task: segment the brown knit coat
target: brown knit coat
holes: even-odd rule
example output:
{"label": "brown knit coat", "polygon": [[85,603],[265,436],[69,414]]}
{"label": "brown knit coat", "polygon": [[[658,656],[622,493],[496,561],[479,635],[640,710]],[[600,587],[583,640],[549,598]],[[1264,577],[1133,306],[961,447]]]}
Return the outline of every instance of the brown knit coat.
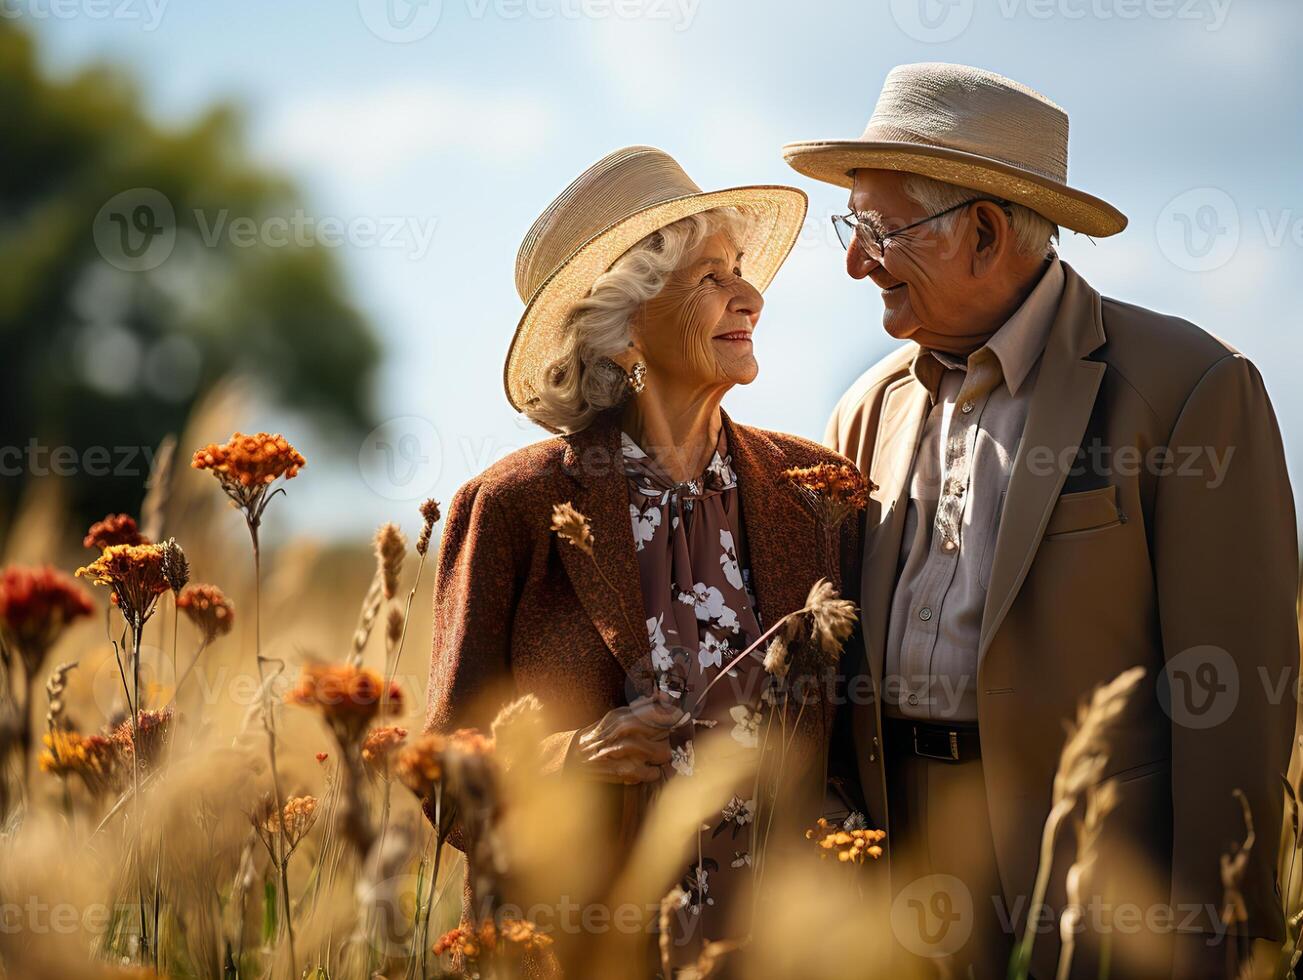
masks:
{"label": "brown knit coat", "polygon": [[[554,438],[516,451],[462,487],[452,501],[443,531],[436,582],[426,730],[444,733],[463,727],[487,728],[501,705],[529,692],[543,703],[551,732],[541,748],[544,770],[561,771],[576,733],[640,693],[636,679],[650,660],[618,421],[609,414],[579,434]],[[858,595],[859,522],[853,517],[841,527],[840,556],[830,561],[814,518],[783,470],[791,467],[848,461],[825,447],[799,437],[738,425],[724,415],[726,434],[738,482],[749,561],[761,624],[766,628],[803,605],[813,583],[827,576],[850,598]],[[588,518],[595,541],[593,559],[557,538],[550,529],[553,505],[569,501]],[[822,757],[832,725],[833,705],[821,697],[819,709],[802,712],[802,739]],[[822,801],[824,762],[820,757],[808,770]],[[799,820],[812,823],[820,805],[811,801]]]}

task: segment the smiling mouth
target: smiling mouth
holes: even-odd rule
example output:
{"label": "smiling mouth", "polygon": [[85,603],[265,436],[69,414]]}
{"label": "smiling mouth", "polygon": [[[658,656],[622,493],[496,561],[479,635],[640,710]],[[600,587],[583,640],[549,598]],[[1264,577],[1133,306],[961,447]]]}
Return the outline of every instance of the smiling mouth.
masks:
{"label": "smiling mouth", "polygon": [[742,342],[751,343],[751,334],[747,331],[736,331],[716,336],[712,339],[732,342]]}

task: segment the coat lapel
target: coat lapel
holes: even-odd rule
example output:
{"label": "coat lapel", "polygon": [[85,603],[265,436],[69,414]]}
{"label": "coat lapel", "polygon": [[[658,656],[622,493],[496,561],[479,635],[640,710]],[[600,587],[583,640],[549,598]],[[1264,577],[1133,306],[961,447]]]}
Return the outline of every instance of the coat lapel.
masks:
{"label": "coat lapel", "polygon": [[908,497],[908,477],[913,468],[921,430],[930,406],[929,391],[909,373],[893,384],[885,395],[869,479],[874,483],[866,530],[861,600],[866,650],[875,691],[880,689],[884,664],[890,603],[895,584]]}
{"label": "coat lapel", "polygon": [[[805,510],[794,489],[782,475],[783,470],[799,463],[784,458],[774,445],[758,433],[733,423],[725,413],[723,419],[734,470],[737,476],[742,510],[742,524],[762,628],[768,628],[781,617],[803,606],[810,588],[821,574],[817,561],[818,548],[812,519]],[[809,527],[807,540],[793,540],[793,529]]]}
{"label": "coat lapel", "polygon": [[979,665],[1025,578],[1067,474],[1061,460],[1074,456],[1089,419],[1106,364],[1084,359],[1105,342],[1098,294],[1065,263],[1066,281],[1057,316],[1042,361],[1029,408],[1026,426],[1014,463],[995,546],[979,644]]}
{"label": "coat lapel", "polygon": [[567,446],[563,466],[576,483],[572,504],[589,519],[594,540],[592,558],[567,543],[556,542],[562,563],[582,605],[607,646],[627,674],[632,674],[645,660],[649,651],[639,573],[629,511],[628,492],[621,451],[619,426],[610,419],[600,419],[583,432],[566,437]]}

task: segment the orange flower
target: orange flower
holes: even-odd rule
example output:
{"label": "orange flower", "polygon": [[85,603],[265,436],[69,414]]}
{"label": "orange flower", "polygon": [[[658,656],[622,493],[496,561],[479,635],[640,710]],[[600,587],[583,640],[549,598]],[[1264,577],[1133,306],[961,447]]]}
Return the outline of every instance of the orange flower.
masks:
{"label": "orange flower", "polygon": [[75,731],[55,730],[46,734],[43,739],[46,748],[38,760],[42,771],[64,778],[75,773],[93,796],[99,798],[122,788],[126,781],[125,767],[120,747],[112,740],[100,735],[83,736]]}
{"label": "orange flower", "polygon": [[[134,728],[130,719],[121,722],[113,732],[111,738],[118,747],[124,758],[138,757],[141,768],[145,771],[152,769],[159,759],[166,744],[168,734],[173,718],[173,712],[169,707],[158,711],[139,710]],[[139,752],[137,756],[137,737]]]}
{"label": "orange flower", "polygon": [[101,556],[89,565],[78,569],[77,576],[87,576],[94,584],[111,586],[118,605],[124,616],[133,627],[143,626],[152,614],[158,596],[169,590],[169,585],[163,573],[163,555],[161,547],[152,544],[124,545],[106,547]]}
{"label": "orange flower", "polygon": [[83,547],[97,551],[112,545],[123,544],[135,545],[148,543],[147,539],[138,530],[137,522],[129,515],[121,513],[108,515],[102,520],[92,524],[83,540]]}
{"label": "orange flower", "polygon": [[50,567],[30,568],[11,566],[0,572],[0,624],[11,646],[16,649],[29,675],[38,670],[45,657],[70,623],[92,613],[93,605],[83,591],[66,575]]}
{"label": "orange flower", "polygon": [[177,606],[201,632],[206,643],[230,632],[233,626],[234,607],[217,586],[196,583],[185,588],[177,598]]}
{"label": "orange flower", "polygon": [[823,818],[819,818],[815,827],[806,831],[806,839],[814,841],[820,850],[820,857],[825,859],[834,854],[839,862],[861,864],[868,858],[877,859],[884,853],[879,845],[886,835],[884,831],[864,828],[846,829]]}
{"label": "orange flower", "polygon": [[835,527],[853,511],[861,510],[867,505],[869,485],[854,466],[847,464],[820,464],[815,466],[788,468],[783,474],[794,483],[812,510],[828,524]]}
{"label": "orange flower", "polygon": [[306,463],[304,457],[281,435],[262,432],[251,435],[235,432],[226,444],[212,444],[195,452],[192,462],[193,468],[210,470],[218,479],[223,489],[236,506],[244,510],[249,521],[256,526],[268,499],[268,489],[279,478],[292,479]]}
{"label": "orange flower", "polygon": [[395,715],[402,713],[402,689],[392,681],[387,688],[379,675],[367,669],[346,664],[330,665],[305,663],[298,686],[285,697],[287,703],[318,709],[342,746],[354,745],[377,715],[382,712]]}
{"label": "orange flower", "polygon": [[374,729],[367,733],[362,745],[362,759],[375,774],[386,780],[390,778],[391,758],[401,748],[407,738],[407,730],[399,727],[387,726]]}
{"label": "orange flower", "polygon": [[447,757],[455,752],[465,755],[487,755],[494,751],[494,742],[475,729],[458,729],[447,737],[434,733],[427,733],[399,752],[394,769],[399,780],[418,797],[425,799],[432,796],[438,783],[443,779]]}

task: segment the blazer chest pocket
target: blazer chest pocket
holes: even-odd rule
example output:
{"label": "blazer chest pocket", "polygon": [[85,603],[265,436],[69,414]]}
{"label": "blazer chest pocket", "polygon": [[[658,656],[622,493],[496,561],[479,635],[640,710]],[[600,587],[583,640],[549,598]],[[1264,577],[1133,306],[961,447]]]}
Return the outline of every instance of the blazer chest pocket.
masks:
{"label": "blazer chest pocket", "polygon": [[1125,517],[1117,503],[1117,488],[1110,485],[1093,490],[1060,495],[1047,525],[1044,536],[1048,538],[1059,538],[1102,530],[1125,522]]}

